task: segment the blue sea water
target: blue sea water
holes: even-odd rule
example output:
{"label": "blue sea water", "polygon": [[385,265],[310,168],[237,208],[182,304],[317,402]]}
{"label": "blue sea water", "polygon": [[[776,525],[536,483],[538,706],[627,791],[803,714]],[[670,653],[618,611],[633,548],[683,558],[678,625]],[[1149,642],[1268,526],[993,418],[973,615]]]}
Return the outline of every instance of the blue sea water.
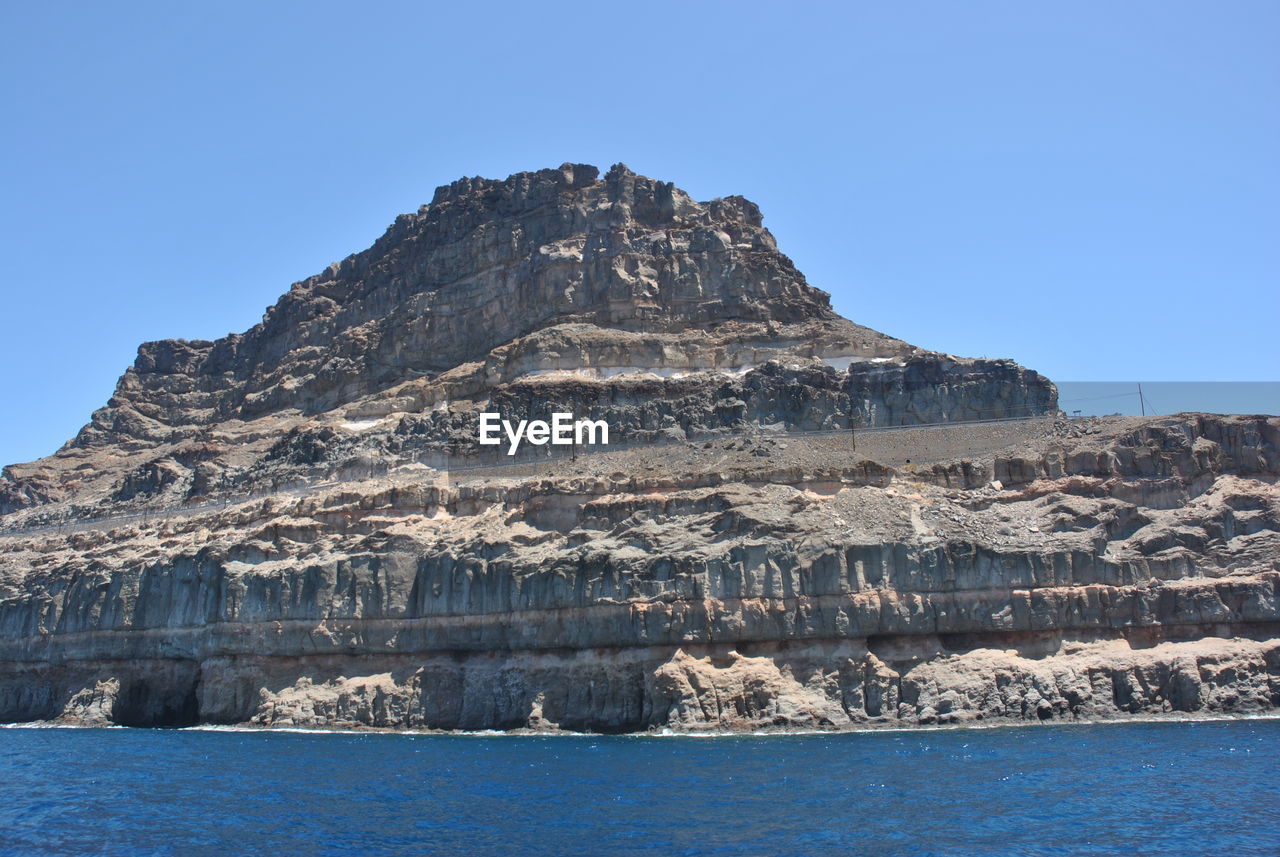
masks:
{"label": "blue sea water", "polygon": [[0,853],[8,855],[363,855],[368,854],[549,855],[1280,855],[1280,721],[1254,720],[751,737],[547,737],[47,729],[0,729]]}

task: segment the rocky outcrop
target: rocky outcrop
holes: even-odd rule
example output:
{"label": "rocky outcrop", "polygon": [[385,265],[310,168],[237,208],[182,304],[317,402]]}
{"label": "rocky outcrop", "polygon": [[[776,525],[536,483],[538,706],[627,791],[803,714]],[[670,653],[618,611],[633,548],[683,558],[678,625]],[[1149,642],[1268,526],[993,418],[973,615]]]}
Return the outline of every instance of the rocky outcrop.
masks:
{"label": "rocky outcrop", "polygon": [[[796,322],[826,329],[827,337],[848,349],[867,348],[876,354],[909,350],[904,344],[843,321],[831,311],[827,295],[811,287],[776,246],[755,205],[737,196],[698,204],[672,185],[639,176],[618,164],[600,179],[596,167],[566,164],[557,169],[515,175],[503,181],[465,179],[438,190],[431,204],[398,219],[373,246],[292,287],[252,330],[213,342],[169,340],[144,344],[107,407],[96,414],[74,443],[85,446],[129,439],[168,441],[188,428],[291,409],[321,413],[414,377],[435,376],[471,361],[484,360],[494,348],[529,352],[507,344],[554,325],[648,333],[650,338],[736,324],[736,345],[776,346],[778,333]],[[678,366],[697,358],[667,354]],[[634,359],[615,345],[618,360]],[[588,365],[589,357],[580,354],[573,365]]]}
{"label": "rocky outcrop", "polygon": [[1047,379],[1008,360],[974,360],[928,352],[843,319],[777,248],[755,205],[736,196],[700,204],[669,184],[645,178],[618,164],[602,177],[593,166],[568,165],[500,180],[466,179],[439,190],[430,204],[399,218],[375,245],[292,287],[252,330],[213,342],[163,341],[144,344],[110,400],[63,450],[47,459],[6,468],[0,479],[0,515],[35,510],[14,522],[29,523],[167,506],[227,491],[248,491],[314,477],[314,467],[367,469],[367,462],[434,453],[474,454],[478,413],[492,409],[520,418],[538,418],[558,408],[609,422],[630,443],[698,436],[768,425],[806,431],[1051,414],[1056,410],[1056,390]]}
{"label": "rocky outcrop", "polygon": [[[966,359],[924,351],[840,319],[776,248],[755,207],[739,197],[698,204],[674,187],[627,172],[569,165],[499,181],[468,179],[442,189],[419,213],[401,218],[375,246],[294,287],[254,330],[213,343],[146,344],[106,409],[55,457],[5,469],[0,495],[0,720],[58,719],[143,725],[210,723],[460,729],[515,728],[597,730],[811,728],[1270,711],[1280,702],[1280,420],[1191,414],[1169,419],[1057,420],[1054,385],[1011,361]],[[480,411],[538,420],[560,410],[608,422],[621,444],[558,459],[476,455]]]}

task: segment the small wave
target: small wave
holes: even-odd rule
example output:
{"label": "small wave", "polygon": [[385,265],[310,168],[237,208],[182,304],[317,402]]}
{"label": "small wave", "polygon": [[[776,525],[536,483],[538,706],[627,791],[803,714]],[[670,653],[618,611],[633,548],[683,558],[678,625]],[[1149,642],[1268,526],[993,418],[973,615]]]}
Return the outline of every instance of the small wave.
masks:
{"label": "small wave", "polygon": [[[360,735],[396,736],[422,738],[445,737],[566,739],[576,738],[649,739],[700,739],[829,737],[854,734],[917,733],[945,731],[975,731],[1082,726],[1113,726],[1163,724],[1185,724],[1280,720],[1280,713],[1257,713],[1252,714],[1165,714],[1140,717],[1087,720],[1057,720],[1042,722],[970,722],[954,724],[895,726],[863,726],[823,730],[806,728],[774,728],[745,731],[697,729],[689,730],[667,728],[651,731],[624,733],[583,732],[567,730],[535,730],[531,729],[495,730],[394,729],[373,727],[318,727],[200,724],[175,730],[180,732],[273,733],[347,736]],[[84,724],[62,721],[31,721],[18,723],[0,723],[0,729],[56,729],[79,730],[108,729],[119,730],[136,728],[114,724]]]}
{"label": "small wave", "polygon": [[[567,730],[474,730],[394,729],[371,727],[338,727],[326,728],[282,726],[216,725],[211,724],[186,727],[180,731],[307,734],[348,736],[357,735],[377,735],[425,738],[446,737],[566,739],[570,738],[651,740],[656,739],[715,739],[831,737],[855,734],[917,733],[1066,727],[1209,723],[1280,720],[1280,713],[1193,715],[1171,714],[1089,720],[1057,720],[1041,722],[969,722],[954,724],[883,726],[862,726],[836,729],[774,728],[745,731],[719,730],[688,730],[665,728],[660,730],[625,733],[582,732]],[[54,724],[60,728],[87,728]]]}

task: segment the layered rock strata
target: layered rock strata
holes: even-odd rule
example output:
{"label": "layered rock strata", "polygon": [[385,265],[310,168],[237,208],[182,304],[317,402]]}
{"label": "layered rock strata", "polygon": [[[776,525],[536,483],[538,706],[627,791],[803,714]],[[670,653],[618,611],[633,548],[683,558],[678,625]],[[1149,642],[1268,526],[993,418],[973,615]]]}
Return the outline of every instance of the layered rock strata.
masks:
{"label": "layered rock strata", "polygon": [[0,480],[0,514],[36,510],[10,525],[122,512],[121,505],[166,507],[220,493],[256,489],[316,475],[313,468],[443,452],[473,454],[478,412],[495,409],[524,419],[563,409],[616,425],[615,435],[633,441],[734,431],[765,424],[808,430],[1052,414],[1057,391],[1047,379],[1008,360],[972,360],[929,352],[842,319],[778,248],[755,205],[737,196],[699,204],[679,189],[616,165],[601,178],[596,167],[569,164],[502,180],[465,179],[438,190],[432,203],[399,218],[373,246],[292,287],[251,330],[212,342],[171,340],[143,344],[110,400],[66,447],[46,460],[6,467]]}
{"label": "layered rock strata", "polygon": [[534,478],[479,477],[459,484],[426,484],[411,472],[295,498],[275,497],[205,514],[100,530],[6,538],[0,625],[0,713],[8,720],[67,718],[133,723],[199,722],[469,729],[531,727],[626,731],[659,728],[839,727],[1002,719],[1092,718],[1164,712],[1262,713],[1280,701],[1280,491],[1276,488],[1279,420],[1200,417],[1106,423],[1083,443],[1052,428],[959,462],[927,462],[928,437],[908,441],[925,454],[900,469],[861,459],[835,439],[723,440],[658,466],[640,451],[560,463],[561,472]]}
{"label": "layered rock strata", "polygon": [[[1280,699],[1280,418],[1188,414],[1162,419],[1057,420],[1053,384],[1010,361],[971,360],[927,352],[840,319],[776,248],[753,205],[739,197],[698,204],[674,187],[626,171],[569,165],[499,181],[464,179],[395,224],[375,246],[294,287],[251,332],[217,341],[145,344],[108,405],[55,457],[6,469],[0,490],[0,719],[143,725],[229,724],[456,729],[522,728],[592,730],[817,728],[1273,711]],[[608,421],[630,445],[565,459],[472,469],[477,415],[484,410],[537,419],[559,409]],[[992,425],[972,420],[1037,417]]]}

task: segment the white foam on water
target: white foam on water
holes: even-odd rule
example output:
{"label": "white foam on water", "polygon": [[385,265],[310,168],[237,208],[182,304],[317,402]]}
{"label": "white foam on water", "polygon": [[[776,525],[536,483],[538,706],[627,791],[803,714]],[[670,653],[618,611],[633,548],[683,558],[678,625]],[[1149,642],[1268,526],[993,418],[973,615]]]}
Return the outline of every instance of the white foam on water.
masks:
{"label": "white foam on water", "polygon": [[[1142,717],[1024,722],[997,722],[903,726],[873,726],[843,729],[818,730],[810,729],[778,729],[743,731],[677,730],[666,728],[656,731],[614,734],[560,730],[546,732],[530,730],[403,730],[372,728],[319,728],[221,725],[200,725],[184,728],[178,731],[196,731],[338,735],[380,735],[423,738],[440,737],[513,738],[557,738],[704,739],[799,737],[829,737],[854,734],[917,733],[1084,726],[1216,723],[1247,721],[1280,721],[1280,714],[1267,714],[1182,716],[1175,714]],[[5,728],[129,728],[125,727],[85,727],[63,724],[5,724]]]}

